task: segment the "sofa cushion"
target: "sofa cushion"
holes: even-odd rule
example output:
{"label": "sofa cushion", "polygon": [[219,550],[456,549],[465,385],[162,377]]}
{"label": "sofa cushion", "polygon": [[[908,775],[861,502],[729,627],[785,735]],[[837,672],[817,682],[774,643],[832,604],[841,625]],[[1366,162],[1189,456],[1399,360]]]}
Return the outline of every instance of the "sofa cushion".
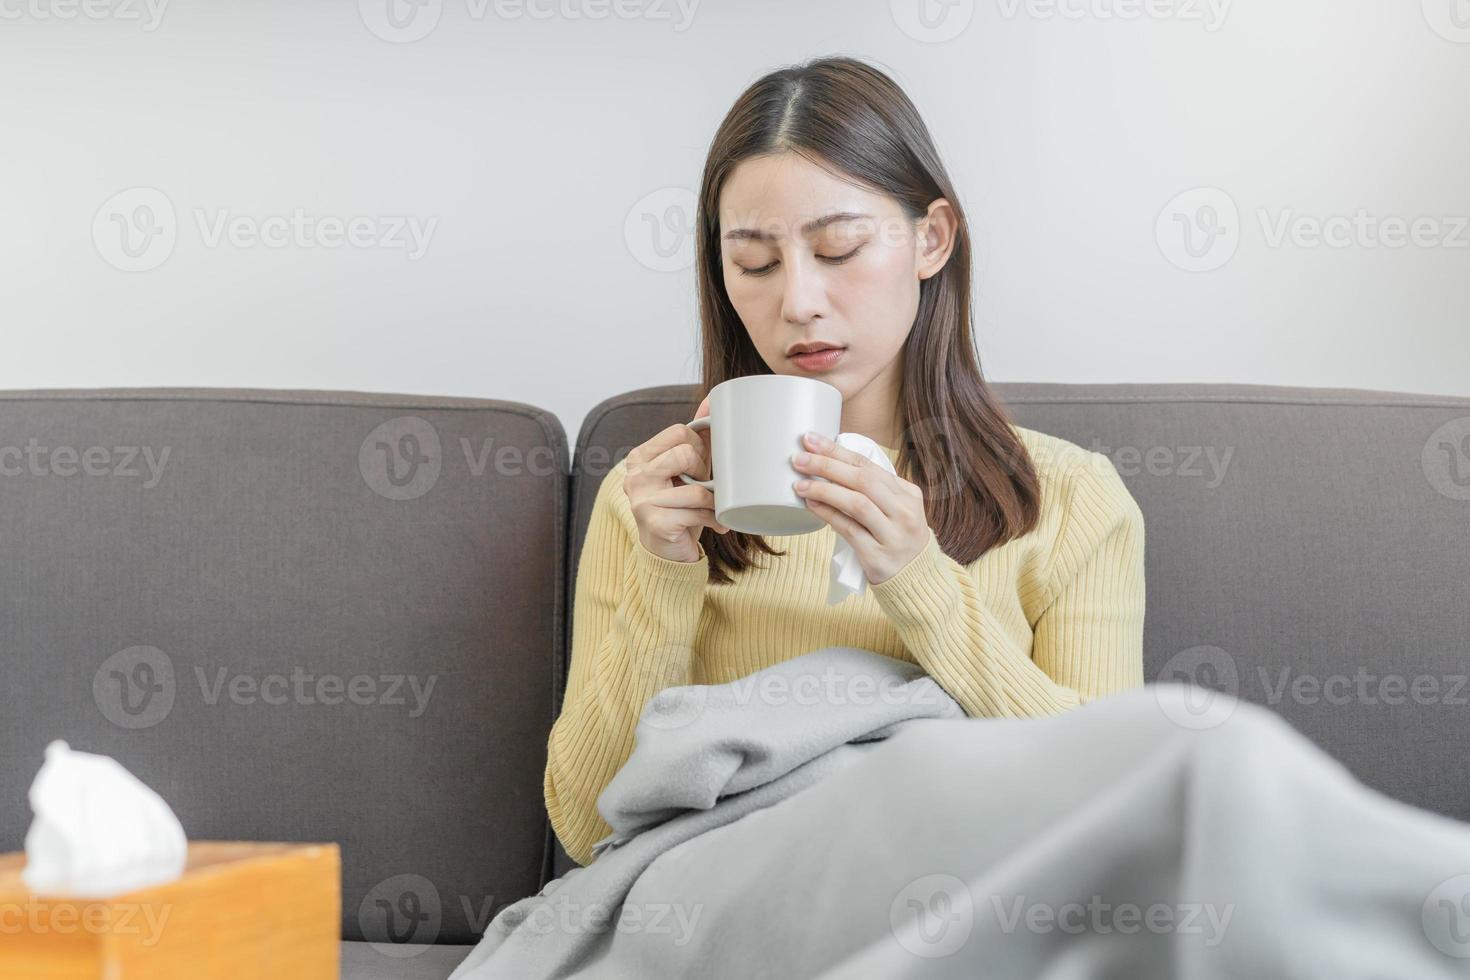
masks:
{"label": "sofa cushion", "polygon": [[0,684],[0,850],[19,849],[30,819],[25,793],[50,738],[115,757],[169,801],[192,839],[335,841],[343,848],[343,935],[349,939],[472,942],[494,908],[538,890],[542,877],[546,820],[541,789],[561,631],[567,446],[559,422],[547,412],[512,402],[349,393],[204,390],[0,392],[0,655],[14,683]]}

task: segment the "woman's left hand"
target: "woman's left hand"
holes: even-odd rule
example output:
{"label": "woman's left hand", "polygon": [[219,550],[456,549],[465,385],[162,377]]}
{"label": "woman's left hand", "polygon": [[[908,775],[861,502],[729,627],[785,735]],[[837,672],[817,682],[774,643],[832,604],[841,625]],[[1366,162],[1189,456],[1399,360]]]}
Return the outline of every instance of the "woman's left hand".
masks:
{"label": "woman's left hand", "polygon": [[796,480],[795,491],[806,500],[809,509],[830,526],[851,545],[869,583],[875,585],[890,578],[921,553],[931,538],[921,488],[882,468],[873,461],[818,434],[808,433],[803,439],[811,452],[794,454],[792,462],[796,470],[808,477],[823,477],[826,481],[814,479]]}

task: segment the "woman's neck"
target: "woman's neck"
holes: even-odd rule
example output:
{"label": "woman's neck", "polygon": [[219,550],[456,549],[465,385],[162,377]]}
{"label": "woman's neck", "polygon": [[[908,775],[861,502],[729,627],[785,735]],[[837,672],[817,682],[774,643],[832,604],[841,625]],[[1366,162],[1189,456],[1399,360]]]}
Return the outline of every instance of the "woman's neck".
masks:
{"label": "woman's neck", "polygon": [[901,377],[901,364],[897,360],[890,370],[876,378],[861,391],[843,401],[841,431],[858,433],[867,436],[883,447],[897,448],[902,435],[898,412]]}

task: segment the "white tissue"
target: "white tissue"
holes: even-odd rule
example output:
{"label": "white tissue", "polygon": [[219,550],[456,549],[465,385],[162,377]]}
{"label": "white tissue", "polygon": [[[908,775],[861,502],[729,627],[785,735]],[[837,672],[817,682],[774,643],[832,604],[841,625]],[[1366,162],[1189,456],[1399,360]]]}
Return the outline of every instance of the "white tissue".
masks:
{"label": "white tissue", "polygon": [[[854,549],[843,537],[834,533],[834,548],[830,562],[831,574],[827,604],[831,605],[841,602],[850,595],[860,593],[867,588],[867,580]],[[870,438],[858,433],[841,433],[836,438],[836,443],[873,461],[890,473],[896,473],[895,468],[883,448]]]}
{"label": "white tissue", "polygon": [[30,789],[29,799],[35,818],[25,839],[27,863],[21,876],[29,889],[38,894],[87,898],[105,898],[180,878],[186,865],[187,841],[182,827],[167,803],[114,759],[102,755],[71,751],[66,742],[57,740],[46,746],[45,760]]}

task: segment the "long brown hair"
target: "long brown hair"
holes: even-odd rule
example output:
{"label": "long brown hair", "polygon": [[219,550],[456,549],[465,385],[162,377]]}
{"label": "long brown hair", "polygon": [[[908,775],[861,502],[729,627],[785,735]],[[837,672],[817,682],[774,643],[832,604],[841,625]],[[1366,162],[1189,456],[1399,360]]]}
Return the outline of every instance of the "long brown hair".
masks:
{"label": "long brown hair", "polygon": [[[757,351],[724,290],[718,204],[724,183],[741,161],[754,156],[794,152],[834,173],[896,199],[910,221],[924,218],[932,201],[945,197],[959,218],[955,248],[939,273],[921,281],[919,307],[901,355],[904,361],[899,423],[902,431],[895,468],[924,491],[927,518],[944,553],[966,566],[992,548],[1031,530],[1040,518],[1039,485],[1033,462],[983,378],[974,345],[970,317],[971,251],[965,215],[924,123],[903,90],[878,69],[852,58],[834,56],[775,71],[754,82],[736,101],[714,136],[704,169],[697,213],[697,270],[702,324],[703,376],[700,400],[721,382],[740,376],[772,373]],[[727,583],[752,564],[757,551],[782,556],[760,536],[734,531],[722,535],[705,526],[700,541],[710,560],[710,582]]]}

